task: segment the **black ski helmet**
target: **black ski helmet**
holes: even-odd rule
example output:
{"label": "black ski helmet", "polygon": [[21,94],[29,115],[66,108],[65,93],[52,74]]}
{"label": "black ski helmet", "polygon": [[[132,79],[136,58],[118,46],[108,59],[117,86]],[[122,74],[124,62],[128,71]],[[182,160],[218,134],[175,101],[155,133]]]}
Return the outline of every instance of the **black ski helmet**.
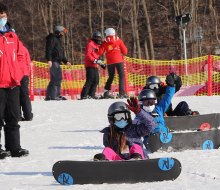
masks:
{"label": "black ski helmet", "polygon": [[119,102],[113,102],[115,103],[111,104],[108,110],[108,119],[110,124],[113,124],[114,122],[114,115],[117,113],[128,113],[129,118],[128,118],[130,122],[131,120],[131,113],[126,104],[123,102],[117,101]]}
{"label": "black ski helmet", "polygon": [[145,89],[141,91],[138,97],[138,100],[141,101],[152,99],[156,100],[157,99],[156,96],[155,92],[153,90],[149,89]]}
{"label": "black ski helmet", "polygon": [[[146,81],[146,85],[145,89],[151,89],[152,90],[156,93],[160,92],[159,91],[160,86],[161,88],[161,83],[162,83],[159,77],[155,76],[152,76],[148,77]],[[154,85],[154,84],[158,85],[158,88],[155,87],[151,88],[150,87],[150,85]]]}
{"label": "black ski helmet", "polygon": [[91,37],[91,38],[95,43],[100,44],[101,44],[102,40],[102,35],[99,31],[95,31],[95,33],[94,31]]}
{"label": "black ski helmet", "polygon": [[146,83],[146,87],[149,87],[150,84],[156,84],[160,85],[161,83],[161,81],[159,77],[155,76],[151,76],[147,78]]}

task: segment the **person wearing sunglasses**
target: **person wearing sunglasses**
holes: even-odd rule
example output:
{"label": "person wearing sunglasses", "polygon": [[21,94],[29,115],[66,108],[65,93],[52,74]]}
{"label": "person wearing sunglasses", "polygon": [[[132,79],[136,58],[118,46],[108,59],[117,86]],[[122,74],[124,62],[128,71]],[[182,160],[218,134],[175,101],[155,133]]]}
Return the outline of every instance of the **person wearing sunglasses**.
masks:
{"label": "person wearing sunglasses", "polygon": [[[144,89],[150,89],[154,91],[156,95],[158,104],[161,101],[166,92],[167,85],[162,82],[159,77],[155,76],[149,76],[146,81],[146,87],[145,85]],[[176,107],[174,110],[171,102],[165,113],[165,116],[177,116],[192,115],[196,115],[200,113],[197,111],[192,111],[189,107],[188,103],[184,101],[181,101]],[[176,73],[171,73],[171,74],[173,77],[175,84],[175,93],[181,89],[182,83],[181,77],[175,74]]]}
{"label": "person wearing sunglasses", "polygon": [[[105,147],[102,153],[97,154],[93,157],[94,161],[103,160],[110,160],[108,161],[117,160],[142,159],[148,159],[148,154],[143,148],[143,144],[142,137],[150,134],[154,130],[156,123],[151,115],[146,113],[141,109],[137,99],[138,98],[132,97],[127,100],[128,104],[119,101],[111,104],[108,110],[108,116],[109,126],[105,128],[101,131],[103,134],[103,143]],[[131,111],[133,111],[136,115],[136,117],[142,122],[139,124],[132,124]]]}

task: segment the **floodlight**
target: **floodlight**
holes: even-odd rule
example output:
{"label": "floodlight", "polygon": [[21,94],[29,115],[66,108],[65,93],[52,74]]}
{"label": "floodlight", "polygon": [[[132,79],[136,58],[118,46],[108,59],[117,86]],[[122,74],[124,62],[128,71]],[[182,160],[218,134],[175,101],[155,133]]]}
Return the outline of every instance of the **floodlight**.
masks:
{"label": "floodlight", "polygon": [[187,13],[189,14],[185,14],[177,16],[176,15],[176,19],[175,20],[178,25],[182,25],[186,24],[192,20],[192,18],[191,14]]}

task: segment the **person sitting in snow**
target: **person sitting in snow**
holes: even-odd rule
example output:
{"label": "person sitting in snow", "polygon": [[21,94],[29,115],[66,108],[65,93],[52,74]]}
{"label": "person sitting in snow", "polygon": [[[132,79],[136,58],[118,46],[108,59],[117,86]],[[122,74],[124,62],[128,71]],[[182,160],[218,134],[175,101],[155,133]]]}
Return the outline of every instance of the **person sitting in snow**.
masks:
{"label": "person sitting in snow", "polygon": [[[150,114],[154,117],[154,121],[158,124],[152,132],[152,133],[167,132],[169,131],[165,125],[164,115],[170,104],[173,97],[175,93],[176,76],[172,73],[168,75],[167,74],[166,81],[167,85],[165,94],[164,95],[161,101],[157,103],[157,97],[154,91],[150,89],[145,89],[141,91],[138,97],[139,103],[141,107],[141,109],[146,115]],[[133,121],[134,124],[138,124],[142,123],[142,122],[137,116]],[[148,136],[147,134],[144,138],[144,144],[146,144],[147,140]]]}
{"label": "person sitting in snow", "polygon": [[[157,99],[157,103],[159,103],[162,99],[165,94],[167,86],[162,82],[161,81],[159,77],[155,76],[149,76],[146,81],[146,87],[145,85],[144,89],[150,89],[154,91],[156,95]],[[172,104],[171,102],[165,113],[165,116],[178,116],[193,115],[197,115],[200,113],[197,111],[192,111],[189,107],[188,103],[184,101],[181,101],[176,107],[175,109],[172,108]],[[175,80],[175,93],[181,89],[182,83],[181,77],[177,76],[175,73],[171,73],[171,74]]]}
{"label": "person sitting in snow", "polygon": [[[110,125],[102,130],[103,136],[103,143],[105,147],[102,153],[97,154],[93,157],[95,161],[100,160],[117,160],[140,159],[147,159],[148,157],[147,152],[143,150],[143,143],[141,138],[152,133],[156,125],[153,118],[150,114],[146,114],[143,109],[141,109],[137,99],[138,98],[132,97],[126,101],[128,101],[128,105],[123,102],[116,102],[110,105],[108,112],[108,118]],[[136,117],[142,122],[139,124],[132,124],[131,111],[133,111],[136,115]]]}

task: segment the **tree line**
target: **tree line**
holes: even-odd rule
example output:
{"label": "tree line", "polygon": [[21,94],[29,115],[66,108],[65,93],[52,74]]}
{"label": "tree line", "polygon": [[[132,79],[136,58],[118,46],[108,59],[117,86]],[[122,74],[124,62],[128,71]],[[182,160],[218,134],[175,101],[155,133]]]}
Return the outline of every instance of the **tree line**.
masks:
{"label": "tree line", "polygon": [[93,31],[99,30],[104,35],[104,30],[109,27],[115,28],[118,34],[124,41],[129,50],[129,57],[144,59],[156,59],[160,60],[183,59],[183,32],[181,27],[175,21],[176,16],[190,13],[193,19],[186,25],[186,36],[187,58],[197,57],[209,54],[215,54],[219,49],[219,38],[220,32],[219,27],[220,15],[220,0],[131,0],[0,0],[9,7],[9,21],[20,38],[30,51],[33,60],[41,61],[45,61],[45,40],[47,35],[52,32],[55,25],[62,25],[68,29],[68,33],[63,40],[66,54],[73,64],[83,64],[85,46]]}

